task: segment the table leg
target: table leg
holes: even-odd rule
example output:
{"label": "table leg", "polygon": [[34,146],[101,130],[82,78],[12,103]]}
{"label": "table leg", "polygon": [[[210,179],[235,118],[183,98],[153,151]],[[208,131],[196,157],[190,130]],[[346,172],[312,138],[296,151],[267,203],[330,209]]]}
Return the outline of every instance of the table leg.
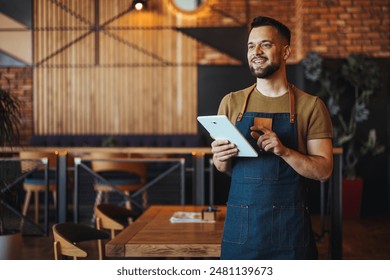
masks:
{"label": "table leg", "polygon": [[193,190],[193,204],[196,205],[204,205],[205,203],[205,181],[204,183],[205,177],[205,170],[204,166],[205,162],[205,154],[203,153],[193,153],[193,154],[194,176],[192,182],[193,182],[192,186]]}
{"label": "table leg", "polygon": [[210,157],[209,162],[209,205],[214,205],[214,166],[213,161]]}
{"label": "table leg", "polygon": [[58,179],[57,186],[57,221],[58,223],[62,223],[67,221],[67,152],[60,152],[59,154],[58,152],[57,163],[57,181]]}
{"label": "table leg", "polygon": [[331,189],[331,220],[329,240],[329,253],[330,259],[342,259],[342,154],[336,154],[334,157],[334,170],[332,176],[331,185],[329,186]]}

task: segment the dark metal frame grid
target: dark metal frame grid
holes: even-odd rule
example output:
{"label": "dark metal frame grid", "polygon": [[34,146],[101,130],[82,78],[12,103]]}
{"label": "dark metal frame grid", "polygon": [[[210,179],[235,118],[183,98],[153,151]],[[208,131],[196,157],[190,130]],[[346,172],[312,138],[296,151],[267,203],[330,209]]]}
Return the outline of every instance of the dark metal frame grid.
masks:
{"label": "dark metal frame grid", "polygon": [[[145,210],[134,198],[138,196],[144,192],[151,187],[160,180],[165,177],[176,169],[180,169],[180,184],[181,198],[180,196],[181,205],[184,205],[185,201],[185,158],[140,158],[118,159],[94,159],[86,158],[84,159],[75,157],[74,161],[75,165],[74,172],[75,179],[74,200],[74,222],[78,224],[79,216],[79,200],[78,196],[79,190],[79,177],[80,167],[86,171],[95,178],[100,180],[123,198],[123,202],[129,201],[135,205],[135,206],[143,211]],[[93,161],[136,162],[167,162],[176,163],[163,172],[155,178],[148,182],[139,190],[130,195],[127,195],[123,192],[119,190],[112,184],[106,179],[91,169],[91,167],[85,164]]]}
{"label": "dark metal frame grid", "polygon": [[[68,27],[64,26],[58,27],[33,27],[33,32],[52,31],[64,31],[85,30],[85,33],[84,33],[39,61],[35,62],[33,66],[35,67],[50,68],[86,68],[98,66],[101,67],[140,67],[171,66],[175,66],[188,67],[197,66],[197,63],[176,63],[168,61],[154,53],[149,51],[142,47],[110,32],[112,30],[172,30],[176,32],[183,32],[176,26],[163,26],[141,27],[122,26],[118,27],[108,25],[132,11],[131,5],[126,9],[120,12],[115,16],[100,24],[99,22],[100,6],[99,0],[95,0],[94,18],[94,22],[90,21],[82,15],[73,10],[66,4],[57,0],[46,0],[80,21],[80,23],[86,24],[85,26],[75,27]],[[134,63],[100,65],[99,54],[100,50],[99,43],[100,32],[127,46],[132,49],[136,50],[145,55],[154,59],[159,63],[145,64]],[[90,65],[84,65],[62,64],[61,65],[45,64],[49,60],[85,38],[94,33],[95,39],[95,63]],[[244,22],[232,15],[222,10],[217,8],[215,4],[211,3],[210,6],[211,11],[222,16],[230,19],[238,25],[233,26],[247,27],[249,16],[249,0],[243,0],[245,4],[246,17]]]}
{"label": "dark metal frame grid", "polygon": [[37,171],[43,166],[44,168],[44,183],[45,187],[44,198],[44,226],[37,224],[24,215],[19,211],[5,201],[0,197],[0,203],[14,214],[21,219],[21,223],[20,227],[23,231],[24,222],[42,232],[42,235],[49,236],[49,222],[48,205],[49,183],[49,173],[48,158],[34,159],[7,158],[0,158],[0,162],[20,162],[25,161],[36,162],[41,163],[30,170],[31,171],[24,172],[19,176],[11,183],[6,185],[0,189],[0,193],[3,194],[9,191],[25,180],[29,175]]}

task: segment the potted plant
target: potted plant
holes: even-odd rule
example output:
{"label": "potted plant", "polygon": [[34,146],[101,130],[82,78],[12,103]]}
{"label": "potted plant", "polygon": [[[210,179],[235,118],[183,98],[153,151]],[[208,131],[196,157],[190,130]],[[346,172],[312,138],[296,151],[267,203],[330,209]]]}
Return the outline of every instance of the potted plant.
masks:
{"label": "potted plant", "polygon": [[[14,228],[6,225],[7,217],[7,206],[15,202],[16,196],[16,192],[7,187],[10,173],[8,169],[13,167],[4,164],[1,169],[2,169],[0,180],[0,259],[16,259],[20,257],[21,245],[21,232],[19,228]],[[17,98],[11,95],[10,87],[10,81],[6,77],[8,87],[4,89],[0,86],[0,146],[12,145],[18,142],[19,136],[19,128],[21,112],[20,111],[20,104]]]}
{"label": "potted plant", "polygon": [[[316,84],[318,90],[317,95],[323,99],[327,106],[332,118],[334,138],[334,146],[343,147],[343,216],[346,218],[356,218],[360,216],[361,195],[363,186],[363,181],[358,175],[356,169],[359,160],[365,155],[369,153],[375,155],[384,152],[384,146],[377,143],[376,128],[371,128],[364,132],[361,124],[369,118],[369,106],[371,98],[379,87],[381,78],[380,74],[381,72],[377,64],[373,61],[362,55],[353,54],[343,61],[340,68],[330,70],[324,64],[323,58],[317,53],[312,52],[302,61],[304,67],[306,79]],[[356,206],[354,211],[350,206]],[[360,137],[365,134],[366,136]]]}

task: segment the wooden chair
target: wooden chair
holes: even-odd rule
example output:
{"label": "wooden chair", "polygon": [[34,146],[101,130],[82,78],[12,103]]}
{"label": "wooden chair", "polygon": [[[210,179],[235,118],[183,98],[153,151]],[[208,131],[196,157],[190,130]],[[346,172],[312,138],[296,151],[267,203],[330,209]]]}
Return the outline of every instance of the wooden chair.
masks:
{"label": "wooden chair", "polygon": [[95,207],[96,221],[96,228],[100,230],[101,229],[105,229],[110,230],[111,235],[111,239],[115,237],[116,231],[120,231],[124,229],[127,225],[134,221],[138,218],[140,214],[132,210],[113,204],[100,204]]}
{"label": "wooden chair", "polygon": [[[79,243],[85,241],[91,241],[95,240],[100,241],[103,239],[109,239],[109,234],[103,231],[81,224],[63,223],[53,225],[52,229],[54,240],[54,254],[55,260],[59,260],[61,256],[66,256],[73,257],[75,260],[80,257],[86,257],[89,255],[85,249],[81,248]],[[98,252],[99,260],[103,260],[103,249],[100,243],[98,241]]]}
{"label": "wooden chair", "polygon": [[[37,159],[48,158],[49,176],[49,190],[52,194],[54,207],[56,207],[57,201],[56,202],[57,194],[57,186],[55,172],[56,167],[57,163],[57,157],[55,153],[46,152],[30,151],[21,151],[19,154],[20,159],[24,159],[21,162],[21,171],[26,172],[30,171],[34,168],[39,167],[37,171],[33,173],[24,180],[23,187],[26,192],[22,213],[25,217],[27,214],[32,194],[34,194],[34,208],[35,212],[34,219],[35,223],[39,224],[39,193],[45,191],[46,186],[43,171],[44,173],[44,165]],[[30,159],[35,161],[27,161],[26,159]]]}
{"label": "wooden chair", "polygon": [[[113,204],[100,204],[95,207],[96,225],[97,230],[109,230],[111,238],[112,240],[115,236],[117,231],[121,231],[131,223],[136,220],[140,215],[134,211],[130,209]],[[98,240],[98,244],[99,248],[103,248],[103,244],[102,240]]]}
{"label": "wooden chair", "polygon": [[[92,166],[92,170],[100,175],[119,190],[124,192],[128,197],[132,193],[141,189],[145,184],[147,180],[147,164],[144,162],[126,162],[114,161],[117,159],[122,159],[129,158],[128,154],[118,153],[97,152],[89,154],[91,158],[95,159],[108,160],[106,161],[92,161],[91,166]],[[96,178],[94,187],[97,194],[95,202],[95,207],[103,202],[103,194],[105,194],[104,202],[107,202],[108,198],[107,197],[109,193],[113,191],[112,187]],[[146,190],[142,195],[142,206],[146,208],[148,199]],[[132,208],[130,201],[126,201],[126,206],[129,210]],[[139,157],[138,155],[133,157]]]}

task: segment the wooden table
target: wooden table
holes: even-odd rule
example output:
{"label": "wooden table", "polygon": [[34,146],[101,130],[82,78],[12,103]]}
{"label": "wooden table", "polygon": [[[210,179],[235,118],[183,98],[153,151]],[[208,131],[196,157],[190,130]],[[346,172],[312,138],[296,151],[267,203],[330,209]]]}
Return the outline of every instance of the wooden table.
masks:
{"label": "wooden table", "polygon": [[220,255],[222,234],[226,211],[226,207],[218,207],[217,218],[215,223],[171,223],[169,219],[171,218],[175,211],[201,212],[206,206],[152,206],[139,218],[125,229],[113,239],[107,243],[105,248],[107,257],[207,257],[219,257]]}

